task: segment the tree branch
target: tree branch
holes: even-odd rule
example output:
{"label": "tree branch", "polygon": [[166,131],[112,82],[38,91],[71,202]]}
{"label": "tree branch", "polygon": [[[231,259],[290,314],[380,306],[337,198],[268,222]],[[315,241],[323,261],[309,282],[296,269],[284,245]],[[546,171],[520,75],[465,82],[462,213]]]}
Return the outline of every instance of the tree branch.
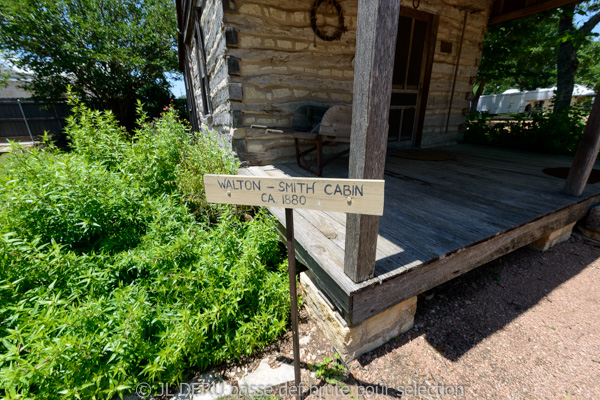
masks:
{"label": "tree branch", "polygon": [[600,21],[600,12],[599,12],[594,15],[585,23],[579,29],[580,32],[587,34],[591,33],[591,32]]}

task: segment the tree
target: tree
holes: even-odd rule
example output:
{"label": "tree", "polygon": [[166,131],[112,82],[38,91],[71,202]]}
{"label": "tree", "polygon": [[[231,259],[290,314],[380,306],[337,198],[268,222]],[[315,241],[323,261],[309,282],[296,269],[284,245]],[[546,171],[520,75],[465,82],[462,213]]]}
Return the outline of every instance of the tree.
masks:
{"label": "tree", "polygon": [[580,47],[577,56],[579,62],[576,74],[575,81],[577,83],[582,84],[597,91],[600,90],[600,41],[592,41],[588,45]]}
{"label": "tree", "polygon": [[485,38],[481,63],[478,72],[476,93],[472,103],[472,111],[476,111],[477,102],[481,95],[501,92],[510,88],[517,88],[521,90],[531,90],[552,85],[556,77],[555,67],[557,50],[556,27],[558,20],[556,12],[548,12],[523,19],[513,21],[503,24],[491,26]]}
{"label": "tree", "polygon": [[173,0],[0,0],[0,50],[4,51],[15,65],[33,72],[35,77],[26,85],[37,100],[54,101],[63,99],[68,86],[91,107],[111,110],[123,125],[131,129],[135,120],[135,100],[139,99],[158,109],[168,101],[170,91],[166,74],[177,71],[176,36],[176,17]]}
{"label": "tree", "polygon": [[5,88],[8,86],[8,80],[10,77],[10,76],[7,70],[5,70],[0,64],[0,89]]}
{"label": "tree", "polygon": [[[560,43],[559,47],[557,63],[557,94],[555,103],[554,112],[559,113],[566,109],[570,104],[575,83],[576,73],[579,65],[578,54],[578,50],[583,46],[589,43],[592,36],[592,31],[600,21],[600,1],[596,0],[587,2],[580,6],[571,5],[564,7],[561,11],[559,26]],[[581,27],[577,28],[574,23],[574,17],[576,13],[583,15],[593,13]]]}

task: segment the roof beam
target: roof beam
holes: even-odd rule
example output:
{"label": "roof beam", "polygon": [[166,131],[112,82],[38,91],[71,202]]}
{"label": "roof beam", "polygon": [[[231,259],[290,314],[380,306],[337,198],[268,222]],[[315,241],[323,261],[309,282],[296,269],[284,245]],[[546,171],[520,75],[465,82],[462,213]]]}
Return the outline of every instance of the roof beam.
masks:
{"label": "roof beam", "polygon": [[531,6],[527,6],[520,9],[509,12],[491,16],[488,22],[488,25],[493,25],[498,24],[512,20],[526,17],[537,14],[542,12],[572,4],[582,2],[582,0],[548,0]]}

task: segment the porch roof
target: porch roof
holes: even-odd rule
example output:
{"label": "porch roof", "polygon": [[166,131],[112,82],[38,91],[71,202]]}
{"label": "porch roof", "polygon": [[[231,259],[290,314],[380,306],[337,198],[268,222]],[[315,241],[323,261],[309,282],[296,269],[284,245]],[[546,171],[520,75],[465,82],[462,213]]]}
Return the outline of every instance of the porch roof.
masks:
{"label": "porch roof", "polygon": [[584,0],[532,0],[528,1],[516,0],[495,0],[489,20],[489,25],[497,24],[533,15],[553,9],[566,6],[568,5],[581,3]]}

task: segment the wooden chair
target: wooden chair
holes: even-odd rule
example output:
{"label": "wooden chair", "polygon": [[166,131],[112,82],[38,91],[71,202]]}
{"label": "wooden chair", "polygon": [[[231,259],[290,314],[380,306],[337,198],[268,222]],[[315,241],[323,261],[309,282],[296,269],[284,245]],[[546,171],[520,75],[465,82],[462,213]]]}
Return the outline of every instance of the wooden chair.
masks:
{"label": "wooden chair", "polygon": [[[297,131],[290,133],[294,137],[297,163],[300,167],[320,177],[325,166],[336,159],[349,153],[349,148],[337,153],[325,160],[323,156],[323,147],[331,144],[350,143],[350,135],[352,120],[352,106],[344,105],[337,105],[329,108],[324,114],[320,123],[309,132],[301,132]],[[310,148],[303,150],[300,147],[300,141],[307,142],[311,144]]]}

